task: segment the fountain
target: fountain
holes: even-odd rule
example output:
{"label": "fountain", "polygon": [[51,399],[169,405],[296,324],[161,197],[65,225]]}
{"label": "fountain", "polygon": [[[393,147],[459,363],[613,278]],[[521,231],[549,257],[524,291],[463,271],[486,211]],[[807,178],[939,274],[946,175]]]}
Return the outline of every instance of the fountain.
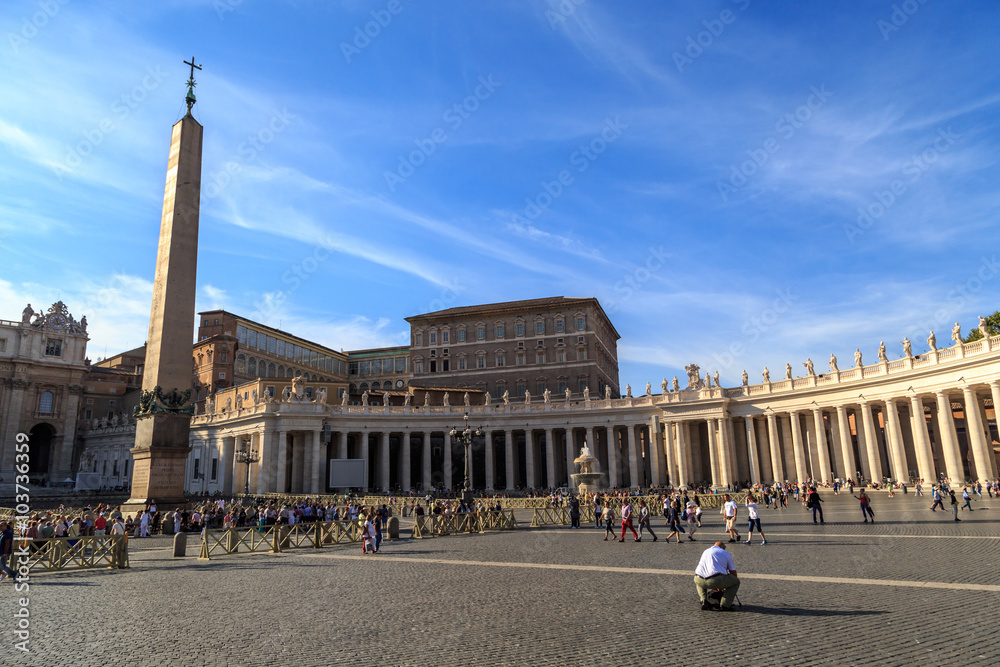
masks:
{"label": "fountain", "polygon": [[578,493],[581,495],[599,490],[602,485],[604,474],[599,471],[599,462],[597,458],[592,455],[586,442],[580,452],[580,456],[573,461],[579,468],[579,472],[571,475],[573,484],[577,485]]}

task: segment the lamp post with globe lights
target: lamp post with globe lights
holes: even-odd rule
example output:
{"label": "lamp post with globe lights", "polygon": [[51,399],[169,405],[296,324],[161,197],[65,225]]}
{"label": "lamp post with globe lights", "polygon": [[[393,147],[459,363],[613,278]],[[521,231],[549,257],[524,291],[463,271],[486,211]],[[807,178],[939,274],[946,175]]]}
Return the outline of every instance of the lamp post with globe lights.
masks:
{"label": "lamp post with globe lights", "polygon": [[260,458],[260,453],[257,449],[252,449],[250,443],[249,439],[244,439],[241,444],[241,448],[235,452],[236,460],[238,463],[245,464],[247,468],[245,479],[245,487],[244,494],[249,496],[249,490],[250,472],[252,464],[259,462]]}
{"label": "lamp post with globe lights", "polygon": [[462,502],[470,507],[472,502],[471,459],[471,448],[474,437],[478,437],[483,435],[481,428],[471,430],[468,423],[469,417],[467,412],[463,415],[464,428],[460,431],[453,427],[449,433],[452,441],[461,444],[465,449],[465,477],[463,485]]}

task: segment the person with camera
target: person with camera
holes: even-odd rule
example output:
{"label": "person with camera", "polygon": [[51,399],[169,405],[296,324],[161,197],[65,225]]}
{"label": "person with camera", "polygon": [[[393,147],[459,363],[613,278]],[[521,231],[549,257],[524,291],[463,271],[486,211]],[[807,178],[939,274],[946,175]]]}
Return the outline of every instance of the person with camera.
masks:
{"label": "person with camera", "polygon": [[[717,609],[721,611],[734,611],[733,606],[740,584],[733,557],[726,549],[722,541],[718,541],[703,552],[695,572],[694,580],[703,612]],[[717,607],[711,603],[709,596],[713,591],[722,591],[721,605]]]}

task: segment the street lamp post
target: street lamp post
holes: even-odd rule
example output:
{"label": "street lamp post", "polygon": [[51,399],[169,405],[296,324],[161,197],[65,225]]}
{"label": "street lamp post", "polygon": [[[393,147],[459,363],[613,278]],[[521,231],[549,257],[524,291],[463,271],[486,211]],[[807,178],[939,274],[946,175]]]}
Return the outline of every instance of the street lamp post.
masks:
{"label": "street lamp post", "polygon": [[249,490],[250,470],[253,463],[257,463],[260,459],[260,451],[251,448],[249,439],[244,439],[239,450],[235,452],[237,462],[246,465],[247,469],[245,479],[245,487],[244,494],[249,496]]}
{"label": "street lamp post", "polygon": [[453,427],[449,433],[453,442],[457,442],[465,447],[465,476],[463,487],[462,501],[467,505],[471,505],[472,500],[471,467],[471,448],[474,436],[483,436],[481,428],[477,428],[474,432],[470,429],[468,422],[469,418],[468,411],[463,415],[464,425],[464,429],[459,431]]}

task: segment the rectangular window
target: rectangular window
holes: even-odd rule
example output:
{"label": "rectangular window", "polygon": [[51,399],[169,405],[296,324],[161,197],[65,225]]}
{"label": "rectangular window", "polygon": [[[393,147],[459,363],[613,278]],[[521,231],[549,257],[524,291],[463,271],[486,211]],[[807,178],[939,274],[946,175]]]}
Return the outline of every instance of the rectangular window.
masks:
{"label": "rectangular window", "polygon": [[499,353],[496,357],[496,366],[499,367],[503,367],[505,362],[504,355]]}
{"label": "rectangular window", "polygon": [[39,404],[39,412],[42,414],[51,414],[53,410],[54,397],[52,392],[46,391],[41,393]]}
{"label": "rectangular window", "polygon": [[241,325],[237,325],[237,336],[239,343],[244,345],[247,343],[248,331],[245,326]]}
{"label": "rectangular window", "polygon": [[516,387],[516,395],[520,397],[524,397],[526,390],[526,386],[522,383],[518,383]]}
{"label": "rectangular window", "polygon": [[555,329],[557,333],[565,332],[565,321],[562,319],[557,319],[555,322]]}
{"label": "rectangular window", "polygon": [[395,372],[400,373],[406,371],[406,357],[400,357],[395,359]]}
{"label": "rectangular window", "polygon": [[582,393],[588,386],[588,380],[584,378],[579,380],[579,391]]}
{"label": "rectangular window", "polygon": [[211,475],[211,481],[216,481],[218,473],[218,459],[212,458]]}
{"label": "rectangular window", "polygon": [[123,469],[123,477],[127,478],[129,474],[129,464],[130,462],[127,458],[124,462]]}
{"label": "rectangular window", "polygon": [[258,335],[256,331],[252,330],[247,330],[247,345],[250,347],[257,347],[257,339]]}
{"label": "rectangular window", "polygon": [[585,317],[576,317],[576,330],[586,330],[586,321]]}
{"label": "rectangular window", "polygon": [[318,363],[319,355],[316,351],[310,351],[309,363],[312,367],[316,367]]}
{"label": "rectangular window", "polygon": [[437,343],[437,336],[436,332],[429,332],[429,344],[433,345]]}
{"label": "rectangular window", "polygon": [[495,338],[503,338],[505,335],[505,328],[504,324],[496,324],[495,327]]}
{"label": "rectangular window", "polygon": [[519,322],[517,323],[516,324],[516,335],[519,336],[524,336],[525,332],[524,322]]}
{"label": "rectangular window", "polygon": [[50,340],[46,344],[45,356],[61,356],[61,350],[62,340]]}
{"label": "rectangular window", "polygon": [[524,353],[520,352],[518,352],[516,358],[516,365],[524,365],[526,362]]}
{"label": "rectangular window", "polygon": [[414,362],[414,373],[416,374],[420,374],[423,372],[422,367],[423,369],[422,361],[418,360]]}
{"label": "rectangular window", "polygon": [[545,333],[545,326],[544,321],[536,321],[535,326],[535,331],[537,335],[541,335]]}
{"label": "rectangular window", "polygon": [[578,353],[578,360],[585,360],[587,359],[587,355],[586,348],[579,348]]}
{"label": "rectangular window", "polygon": [[271,355],[276,354],[277,346],[277,339],[273,337],[268,337],[267,342],[267,350]]}
{"label": "rectangular window", "polygon": [[540,351],[539,351],[537,352],[536,353],[536,363],[539,364],[544,364],[545,362],[545,356],[544,352]]}
{"label": "rectangular window", "polygon": [[448,372],[450,369],[449,359],[444,359],[442,362],[442,372]]}
{"label": "rectangular window", "polygon": [[226,377],[226,376],[225,372],[221,372],[217,375],[219,375],[219,379],[225,379]]}
{"label": "rectangular window", "polygon": [[0,339],[0,352],[5,352],[6,348],[6,339]]}
{"label": "rectangular window", "polygon": [[422,342],[423,338],[421,333],[417,333],[416,335],[415,333],[415,341],[414,345],[417,346],[422,346]]}
{"label": "rectangular window", "polygon": [[433,373],[437,372],[437,363],[435,360],[431,360],[430,363],[429,369],[431,373]]}
{"label": "rectangular window", "polygon": [[85,419],[92,419],[92,410],[90,409],[86,409],[85,412]]}
{"label": "rectangular window", "polygon": [[360,375],[369,375],[371,372],[371,361],[360,361],[360,367],[359,371]]}
{"label": "rectangular window", "polygon": [[564,380],[559,380],[557,384],[558,389],[558,393],[564,394],[567,388],[567,382]]}
{"label": "rectangular window", "polygon": [[543,381],[537,381],[536,384],[536,394],[539,396],[543,395],[546,389],[546,383]]}
{"label": "rectangular window", "polygon": [[477,340],[484,340],[485,338],[485,327],[477,327],[476,333],[477,337]]}
{"label": "rectangular window", "polygon": [[[457,333],[459,342],[465,342],[466,340],[466,330],[464,329],[460,329]],[[2,351],[2,346],[0,346],[0,351]]]}
{"label": "rectangular window", "polygon": [[371,373],[377,375],[382,373],[382,360],[376,359],[371,362]]}
{"label": "rectangular window", "polygon": [[348,375],[357,375],[359,371],[359,362],[353,361],[354,362],[349,362],[348,367]]}
{"label": "rectangular window", "polygon": [[199,477],[200,469],[200,459],[196,458],[194,460],[193,475],[196,480]]}
{"label": "rectangular window", "polygon": [[442,331],[442,343],[449,343],[450,341],[450,332],[446,330],[447,331]]}
{"label": "rectangular window", "polygon": [[284,357],[285,355],[285,341],[279,339],[276,343],[276,355]]}
{"label": "rectangular window", "polygon": [[557,353],[557,358],[558,362],[564,362],[566,361],[566,357],[565,352],[564,350],[559,350]]}
{"label": "rectangular window", "polygon": [[485,356],[478,356],[477,359],[477,368],[481,369],[486,368],[486,361]]}
{"label": "rectangular window", "polygon": [[458,369],[461,370],[466,370],[467,366],[466,358],[464,357],[460,357],[458,361]]}
{"label": "rectangular window", "polygon": [[294,360],[300,362],[302,361],[303,353],[303,349],[298,345],[294,345]]}

